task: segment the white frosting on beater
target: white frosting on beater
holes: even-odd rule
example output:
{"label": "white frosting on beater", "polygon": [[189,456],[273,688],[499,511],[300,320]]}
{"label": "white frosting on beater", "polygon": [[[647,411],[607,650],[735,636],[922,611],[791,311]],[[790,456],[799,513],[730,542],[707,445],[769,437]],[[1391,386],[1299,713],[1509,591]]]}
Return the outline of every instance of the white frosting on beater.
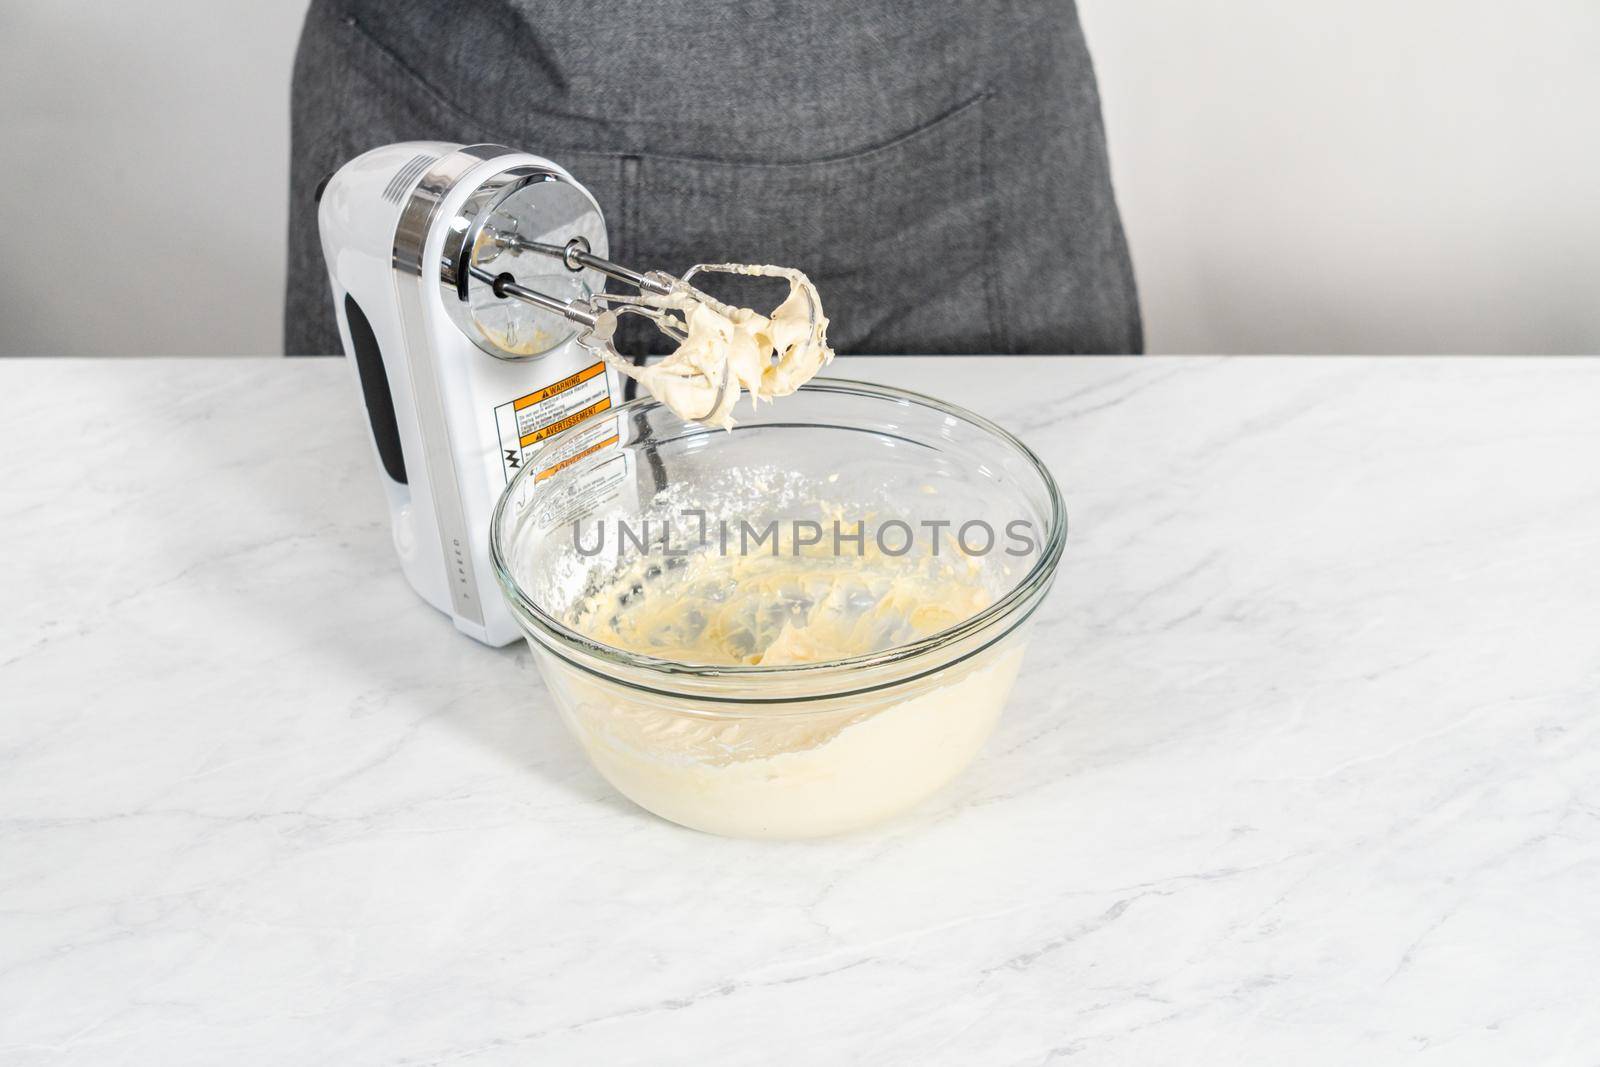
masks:
{"label": "white frosting on beater", "polygon": [[727,429],[736,423],[730,414],[743,391],[749,393],[754,403],[793,393],[834,357],[826,341],[827,324],[816,287],[801,271],[776,265],[718,265],[734,273],[787,279],[791,287],[787,296],[768,317],[750,309],[711,304],[681,289],[665,297],[644,294],[636,302],[659,310],[681,312],[686,337],[676,350],[659,361],[640,367],[626,365],[618,367],[681,418]]}

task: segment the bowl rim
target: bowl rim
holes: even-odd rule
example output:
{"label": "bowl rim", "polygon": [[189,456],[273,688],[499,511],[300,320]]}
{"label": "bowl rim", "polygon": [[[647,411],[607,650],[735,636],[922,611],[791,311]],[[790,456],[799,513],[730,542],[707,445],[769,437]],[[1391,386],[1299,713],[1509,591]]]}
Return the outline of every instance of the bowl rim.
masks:
{"label": "bowl rim", "polygon": [[[501,546],[501,532],[508,504],[540,467],[527,461],[499,496],[490,521],[489,544],[492,567],[513,614],[525,625],[531,624],[559,646],[551,651],[574,651],[605,664],[632,669],[663,680],[741,680],[761,677],[806,680],[903,664],[950,647],[1000,622],[1049,589],[1067,538],[1068,518],[1056,479],[1035,452],[1010,431],[968,409],[911,390],[846,378],[818,377],[799,387],[801,392],[841,394],[918,406],[967,422],[1002,442],[1023,457],[1043,484],[1049,501],[1048,527],[1043,548],[1026,574],[1003,596],[972,616],[933,634],[877,652],[809,663],[773,665],[717,665],[689,664],[616,648],[573,630],[532,602],[512,575]],[[591,415],[541,443],[540,453],[556,448],[599,420],[666,406],[648,394]],[[738,433],[742,427],[759,428],[761,424],[737,424],[729,431],[679,419],[686,426],[701,427],[707,434]],[[607,679],[639,688],[655,689],[605,673]],[[797,695],[773,698],[781,703],[815,698]],[[766,702],[760,698],[747,695],[731,699],[741,702]],[[568,659],[574,666],[598,674],[584,662]],[[670,688],[657,691],[676,696],[690,695]],[[922,675],[918,673],[885,684],[897,684]],[[695,694],[698,699],[717,699],[709,694]],[[830,691],[830,696],[856,689]],[[996,639],[1012,631],[1008,625]]]}

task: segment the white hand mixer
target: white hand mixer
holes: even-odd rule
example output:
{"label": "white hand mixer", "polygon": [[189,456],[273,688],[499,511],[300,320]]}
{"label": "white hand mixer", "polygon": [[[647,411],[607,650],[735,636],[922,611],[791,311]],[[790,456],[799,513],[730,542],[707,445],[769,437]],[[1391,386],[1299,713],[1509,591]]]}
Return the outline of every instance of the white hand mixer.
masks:
{"label": "white hand mixer", "polygon": [[[488,558],[488,527],[495,503],[509,480],[529,461],[547,470],[582,455],[613,450],[616,461],[596,465],[594,493],[644,492],[617,443],[633,432],[626,419],[605,414],[623,400],[618,373],[638,374],[611,343],[619,314],[641,315],[678,343],[686,336],[681,311],[698,301],[725,315],[735,311],[689,284],[701,273],[745,271],[732,264],[701,264],[676,277],[659,272],[639,273],[609,261],[606,225],[594,197],[558,163],[501,146],[411,142],[374,149],[347,163],[319,189],[319,225],[341,336],[365,408],[391,514],[394,541],[406,578],[427,601],[451,615],[457,628],[490,645],[506,645],[520,634],[503,604]],[[543,445],[549,438],[580,424],[555,456]],[[738,385],[725,373],[708,394],[723,398]],[[636,294],[604,293],[607,277],[634,287]],[[811,324],[820,320],[820,309],[809,292]]]}

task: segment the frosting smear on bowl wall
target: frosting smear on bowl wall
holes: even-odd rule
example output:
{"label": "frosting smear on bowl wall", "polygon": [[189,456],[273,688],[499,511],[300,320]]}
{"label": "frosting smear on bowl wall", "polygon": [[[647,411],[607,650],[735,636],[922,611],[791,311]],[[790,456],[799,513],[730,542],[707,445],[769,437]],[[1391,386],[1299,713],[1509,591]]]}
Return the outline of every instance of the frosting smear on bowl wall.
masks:
{"label": "frosting smear on bowl wall", "polygon": [[981,579],[981,563],[949,544],[941,556],[892,556],[868,545],[858,554],[835,554],[827,545],[797,545],[789,538],[775,541],[773,552],[751,555],[704,551],[667,562],[649,556],[612,578],[566,619],[575,630],[612,647],[686,664],[771,666],[825,662],[878,652],[940,632],[987,607],[991,598]]}

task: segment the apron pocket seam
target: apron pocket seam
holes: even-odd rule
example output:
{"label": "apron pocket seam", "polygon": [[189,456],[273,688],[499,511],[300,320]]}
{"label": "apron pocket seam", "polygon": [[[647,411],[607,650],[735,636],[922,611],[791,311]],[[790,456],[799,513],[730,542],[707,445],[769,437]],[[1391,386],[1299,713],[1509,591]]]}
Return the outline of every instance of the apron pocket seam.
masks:
{"label": "apron pocket seam", "polygon": [[967,99],[932,119],[880,142],[844,153],[810,159],[777,161],[734,159],[653,152],[634,153],[641,158],[664,163],[735,169],[755,169],[777,171],[848,166],[872,162],[875,157],[898,152],[911,143],[936,133],[946,126],[960,122],[971,110],[978,109],[980,122],[983,118],[981,107],[991,95],[987,90]]}

